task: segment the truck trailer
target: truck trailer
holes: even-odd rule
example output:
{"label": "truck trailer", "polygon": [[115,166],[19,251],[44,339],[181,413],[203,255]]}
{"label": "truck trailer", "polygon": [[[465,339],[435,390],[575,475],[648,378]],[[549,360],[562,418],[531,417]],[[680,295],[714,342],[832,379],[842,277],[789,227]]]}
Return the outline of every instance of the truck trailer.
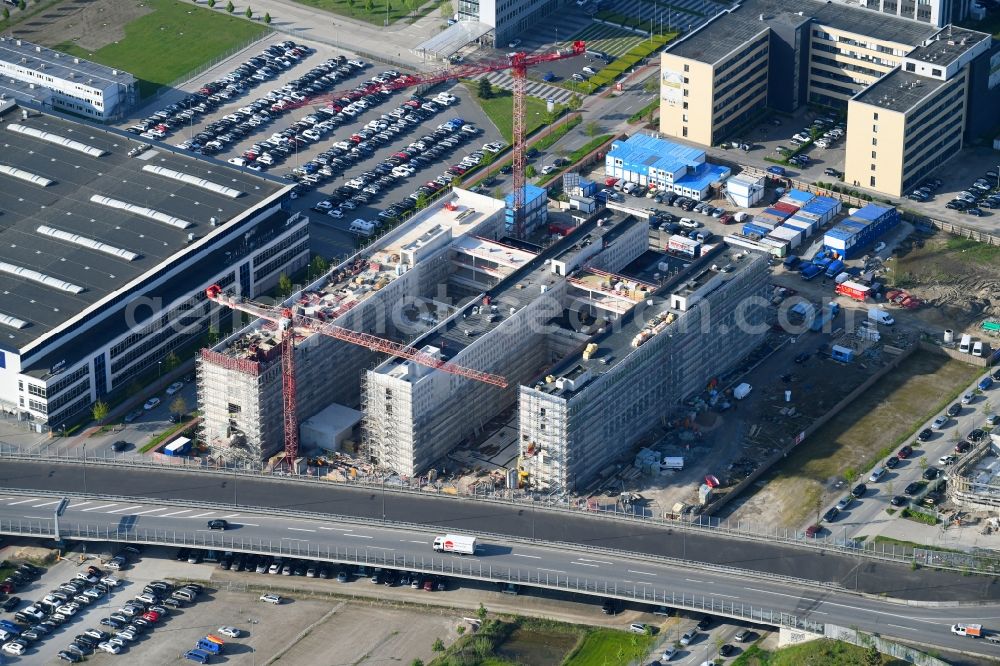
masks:
{"label": "truck trailer", "polygon": [[446,534],[444,535],[435,537],[433,543],[433,549],[438,552],[442,552],[463,555],[475,555],[477,544],[476,538],[463,535]]}

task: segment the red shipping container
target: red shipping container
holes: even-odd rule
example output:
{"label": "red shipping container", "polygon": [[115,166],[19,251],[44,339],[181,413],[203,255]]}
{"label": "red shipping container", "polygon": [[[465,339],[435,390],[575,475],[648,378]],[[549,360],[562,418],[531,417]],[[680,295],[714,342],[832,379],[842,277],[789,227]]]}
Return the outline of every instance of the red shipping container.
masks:
{"label": "red shipping container", "polygon": [[799,211],[799,207],[780,201],[770,207],[788,213],[789,216],[793,215]]}

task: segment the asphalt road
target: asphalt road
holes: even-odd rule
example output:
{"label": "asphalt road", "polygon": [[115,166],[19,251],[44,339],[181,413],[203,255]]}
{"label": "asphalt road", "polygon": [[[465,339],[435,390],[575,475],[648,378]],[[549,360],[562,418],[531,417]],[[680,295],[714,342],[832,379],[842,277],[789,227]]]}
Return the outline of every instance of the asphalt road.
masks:
{"label": "asphalt road", "polygon": [[[910,482],[921,481],[924,470],[933,467],[946,476],[952,466],[940,464],[939,459],[945,455],[961,456],[955,452],[954,434],[963,440],[974,428],[983,427],[986,416],[981,407],[993,398],[997,385],[995,384],[981,395],[974,395],[971,404],[962,404],[957,400],[962,409],[958,417],[950,418],[942,430],[934,430],[927,442],[919,442],[915,439],[908,443],[913,447],[913,453],[906,459],[902,459],[896,469],[887,469],[885,474],[879,482],[870,482],[867,475],[861,481],[867,485],[867,491],[863,497],[855,500],[832,521],[823,521],[823,525],[835,535],[843,533],[845,537],[851,538],[867,532],[867,528],[881,521],[902,519],[885,513],[886,509],[891,508],[889,503],[893,495],[904,495],[904,490]],[[978,377],[967,389],[971,392],[986,373]],[[937,415],[921,426],[920,430],[930,427]],[[843,495],[849,495],[851,487],[845,486]],[[926,458],[926,465],[921,465],[920,458]]]}
{"label": "asphalt road", "polygon": [[[470,566],[517,580],[527,577],[551,582],[581,580],[606,584],[608,590],[639,590],[643,595],[705,597],[715,602],[740,603],[843,627],[855,626],[864,630],[948,647],[977,648],[989,652],[1000,648],[950,635],[949,626],[954,621],[981,621],[1000,613],[1000,602],[981,606],[966,614],[955,608],[904,607],[882,599],[861,597],[845,592],[798,588],[787,584],[707,571],[694,571],[662,563],[600,555],[570,549],[540,545],[504,544],[483,540],[474,558],[434,554],[430,543],[439,531],[428,528],[408,529],[278,517],[234,508],[231,512],[185,508],[166,502],[102,500],[96,495],[91,499],[73,499],[59,520],[63,529],[88,526],[114,530],[124,524],[136,529],[156,530],[159,534],[208,532],[206,520],[222,517],[232,524],[225,537],[308,545],[310,549],[341,549],[349,558],[373,552],[424,567]],[[54,496],[28,492],[0,495],[0,519],[47,520],[57,500]]]}
{"label": "asphalt road", "polygon": [[57,464],[6,461],[0,471],[0,487],[55,492],[103,492],[123,496],[163,500],[178,499],[234,504],[237,509],[253,507],[308,511],[348,517],[382,518],[395,521],[436,526],[442,529],[486,532],[595,546],[710,563],[833,583],[865,592],[917,600],[1000,601],[1000,585],[992,579],[921,569],[915,571],[906,566],[867,560],[794,546],[667,529],[652,525],[506,505],[433,496],[374,491],[340,486],[265,479],[231,478],[203,474],[88,465]]}

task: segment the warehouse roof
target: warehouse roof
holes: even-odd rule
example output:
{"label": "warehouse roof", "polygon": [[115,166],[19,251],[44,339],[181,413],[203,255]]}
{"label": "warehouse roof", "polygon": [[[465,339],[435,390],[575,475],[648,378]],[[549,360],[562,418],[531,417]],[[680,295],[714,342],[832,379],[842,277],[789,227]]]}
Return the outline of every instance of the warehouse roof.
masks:
{"label": "warehouse roof", "polygon": [[688,188],[701,191],[709,187],[714,183],[719,182],[727,177],[731,173],[731,169],[725,166],[710,164],[704,164],[699,168],[674,181],[674,186]]}
{"label": "warehouse roof", "polygon": [[17,107],[8,106],[0,111],[0,244],[0,344],[19,349],[186,249],[190,235],[205,236],[217,225],[227,222],[288,186],[279,181],[235,169],[219,162],[190,158],[163,146],[153,146],[133,159],[127,153],[141,144],[120,132],[33,111],[25,120]]}
{"label": "warehouse roof", "polygon": [[950,85],[952,81],[926,77],[897,68],[857,94],[852,100],[892,111],[903,113],[918,106],[922,101],[938,93],[941,88]]}
{"label": "warehouse roof", "polygon": [[682,172],[700,165],[704,163],[705,151],[700,149],[691,147],[643,134],[637,134],[624,141],[615,141],[606,157],[622,160],[624,165],[633,167],[642,166],[674,173]]}
{"label": "warehouse roof", "polygon": [[766,27],[792,27],[811,19],[818,24],[884,41],[915,46],[920,44],[936,32],[937,28],[929,25],[872,11],[867,9],[836,3],[827,3],[814,0],[745,0],[735,9],[722,13],[667,49],[670,53],[702,62],[715,63],[757,35]]}

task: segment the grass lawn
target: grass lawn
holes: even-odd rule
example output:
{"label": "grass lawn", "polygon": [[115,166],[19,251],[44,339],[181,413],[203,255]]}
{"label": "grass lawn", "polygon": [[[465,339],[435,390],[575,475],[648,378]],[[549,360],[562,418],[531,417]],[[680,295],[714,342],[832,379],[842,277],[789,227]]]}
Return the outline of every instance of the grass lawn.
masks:
{"label": "grass lawn", "polygon": [[[407,17],[418,18],[425,15],[446,4],[450,4],[450,0],[423,0],[412,6],[408,0],[372,0],[370,12],[366,9],[367,3],[363,0],[295,0],[296,2],[325,11],[365,21],[374,25],[381,26],[385,25],[387,16],[390,24]],[[388,14],[385,8],[389,4]]]}
{"label": "grass lawn", "polygon": [[628,633],[622,631],[607,629],[596,629],[587,633],[581,642],[563,663],[563,666],[624,666],[637,660],[642,660],[647,656],[655,637]]}
{"label": "grass lawn", "polygon": [[54,45],[55,49],[129,72],[139,79],[140,95],[145,98],[162,86],[167,85],[236,48],[264,35],[270,30],[261,23],[252,22],[241,16],[230,16],[222,12],[172,0],[146,0],[148,6],[156,10],[127,24],[124,28],[125,39],[90,52],[71,43]]}
{"label": "grass lawn", "polygon": [[879,459],[888,455],[912,435],[927,420],[947,407],[961,391],[981,373],[980,369],[935,353],[918,351],[847,407],[834,419],[809,437],[774,468],[773,492],[801,499],[786,509],[782,524],[792,526],[800,525],[815,512],[816,503],[831,480],[864,473]]}
{"label": "grass lawn", "polygon": [[[820,639],[770,652],[764,650],[755,645],[749,648],[733,662],[731,666],[801,666],[805,664],[812,666],[867,666],[866,649],[846,643],[825,639]],[[885,655],[880,655],[883,666],[901,666],[908,663]]]}
{"label": "grass lawn", "polygon": [[[507,143],[511,143],[513,139],[513,123],[512,119],[513,99],[511,91],[493,86],[494,95],[488,99],[482,99],[478,97],[478,81],[466,81],[465,84],[476,101],[497,128]],[[531,96],[526,96],[525,103],[526,126],[525,131],[526,136],[545,124],[548,115],[546,102]]]}

